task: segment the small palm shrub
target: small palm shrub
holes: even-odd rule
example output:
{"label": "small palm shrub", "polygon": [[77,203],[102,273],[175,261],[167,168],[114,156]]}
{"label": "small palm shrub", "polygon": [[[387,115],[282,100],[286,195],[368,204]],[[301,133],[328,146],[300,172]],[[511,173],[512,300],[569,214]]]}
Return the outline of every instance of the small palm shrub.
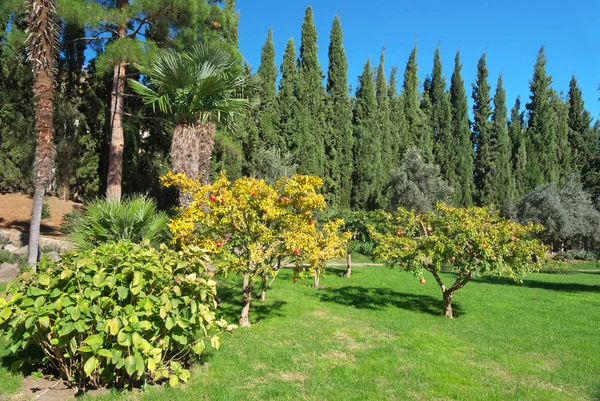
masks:
{"label": "small palm shrub", "polygon": [[216,300],[216,283],[206,276],[207,255],[197,248],[179,252],[167,249],[164,245],[159,249],[129,242],[107,243],[97,248],[71,252],[64,255],[61,262],[53,262],[44,256],[38,265],[38,275],[26,271],[7,289],[7,295],[0,295],[0,330],[10,345],[10,352],[18,358],[32,347],[39,347],[43,352],[43,359],[33,361],[49,368],[51,373],[81,388],[111,386],[123,387],[138,383],[150,383],[168,380],[172,387],[189,378],[187,367],[193,357],[201,355],[208,343],[216,349],[220,343],[219,334],[237,328],[215,318]]}
{"label": "small palm shrub", "polygon": [[82,249],[90,248],[111,241],[130,241],[136,243],[147,241],[156,248],[160,243],[167,242],[169,238],[168,224],[169,218],[166,213],[158,211],[154,201],[143,196],[136,196],[119,200],[98,199],[87,203],[84,211],[74,216],[70,229],[69,238],[77,248]]}

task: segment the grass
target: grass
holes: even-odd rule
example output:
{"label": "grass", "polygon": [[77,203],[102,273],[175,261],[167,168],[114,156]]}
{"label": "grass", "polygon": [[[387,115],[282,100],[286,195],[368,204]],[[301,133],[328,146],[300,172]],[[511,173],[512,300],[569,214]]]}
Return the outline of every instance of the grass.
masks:
{"label": "grass", "polygon": [[[290,269],[282,271],[269,293],[266,303],[254,302],[251,311],[252,328],[236,330],[233,337],[225,338],[221,349],[206,356],[203,364],[193,368],[191,382],[179,388],[151,388],[140,394],[107,394],[93,400],[141,399],[154,401],[171,400],[363,400],[417,399],[504,400],[584,400],[600,398],[600,274],[536,274],[528,277],[523,284],[517,285],[508,280],[476,279],[455,295],[456,320],[441,318],[441,298],[439,287],[428,277],[426,285],[420,285],[414,276],[380,267],[355,267],[351,280],[339,277],[344,268],[331,268],[321,285],[328,287],[317,291],[309,286],[310,280],[292,282]],[[237,277],[220,283],[220,296],[224,301],[221,311],[229,321],[236,322],[239,311],[240,287]],[[17,390],[19,378],[0,368],[0,394]],[[0,354],[6,348],[0,343]],[[449,282],[451,274],[443,275]]]}

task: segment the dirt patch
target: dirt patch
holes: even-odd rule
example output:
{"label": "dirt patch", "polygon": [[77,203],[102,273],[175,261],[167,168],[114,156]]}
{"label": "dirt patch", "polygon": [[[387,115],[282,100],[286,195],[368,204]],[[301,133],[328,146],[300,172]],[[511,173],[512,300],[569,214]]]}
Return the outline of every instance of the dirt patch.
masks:
{"label": "dirt patch", "polygon": [[354,355],[350,355],[344,352],[335,350],[337,351],[330,352],[322,355],[321,356],[322,358],[332,360],[338,362],[342,362],[340,361],[352,363],[356,362],[356,358]]}
{"label": "dirt patch", "polygon": [[[24,231],[29,231],[32,206],[32,200],[29,196],[22,194],[0,194],[0,228]],[[44,202],[48,204],[50,212],[50,218],[42,220],[40,229],[43,236],[64,237],[60,231],[60,225],[64,214],[83,208],[82,204],[69,201],[64,201],[56,197],[48,197]]]}
{"label": "dirt patch", "polygon": [[271,373],[267,375],[267,377],[277,379],[288,382],[298,381],[303,382],[307,379],[303,376],[303,375],[297,372],[282,372],[275,374],[276,373]]}

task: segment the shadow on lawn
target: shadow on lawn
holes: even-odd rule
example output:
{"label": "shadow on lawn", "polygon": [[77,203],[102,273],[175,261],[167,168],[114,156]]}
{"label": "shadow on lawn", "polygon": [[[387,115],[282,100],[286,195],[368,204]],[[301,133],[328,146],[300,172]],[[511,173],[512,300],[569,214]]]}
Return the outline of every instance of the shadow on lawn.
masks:
{"label": "shadow on lawn", "polygon": [[576,283],[562,283],[531,280],[525,278],[521,284],[515,282],[508,278],[498,278],[485,277],[473,280],[482,283],[501,285],[507,285],[551,290],[569,292],[596,292],[600,293],[600,285],[591,285]]}
{"label": "shadow on lawn", "polygon": [[[232,283],[224,282],[218,283],[218,290],[217,294],[219,301],[219,306],[216,314],[223,317],[229,323],[236,323],[239,319],[242,307],[242,298],[241,285],[238,287]],[[276,301],[271,300],[267,290],[267,301],[261,302],[258,298],[259,289],[256,285],[250,307],[250,323],[256,323],[268,317],[279,316],[283,316],[281,309],[288,302],[276,300]]]}
{"label": "shadow on lawn", "polygon": [[[360,309],[383,310],[389,307],[393,307],[411,311],[426,313],[435,316],[442,316],[442,299],[426,295],[403,293],[384,288],[368,288],[353,286],[347,286],[339,288],[330,288],[321,290],[315,293],[322,301],[336,303]],[[463,314],[459,303],[454,302],[452,304],[455,317]]]}

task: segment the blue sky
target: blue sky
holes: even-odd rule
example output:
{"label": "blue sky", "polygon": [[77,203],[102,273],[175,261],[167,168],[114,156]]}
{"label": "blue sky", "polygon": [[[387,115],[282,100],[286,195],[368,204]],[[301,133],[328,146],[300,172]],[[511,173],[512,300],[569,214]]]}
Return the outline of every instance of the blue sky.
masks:
{"label": "blue sky", "polygon": [[445,75],[449,86],[456,50],[460,48],[463,67],[463,76],[470,99],[471,85],[475,78],[477,59],[486,51],[491,84],[494,90],[498,74],[503,73],[509,111],[519,94],[523,103],[529,99],[529,82],[540,46],[545,45],[548,62],[547,71],[552,76],[554,89],[567,92],[571,75],[575,73],[584,96],[586,107],[596,119],[600,117],[599,87],[600,81],[600,0],[565,0],[502,0],[496,1],[476,0],[425,0],[417,2],[386,0],[359,1],[355,0],[321,0],[312,2],[301,0],[237,0],[236,6],[240,12],[240,51],[256,71],[260,61],[260,51],[269,28],[273,28],[278,67],[287,40],[293,36],[299,48],[301,27],[305,9],[309,4],[313,9],[318,35],[319,55],[321,66],[326,74],[330,27],[336,13],[340,14],[344,35],[344,42],[349,64],[349,82],[354,89],[364,64],[368,58],[377,65],[382,47],[386,47],[386,69],[388,73],[392,65],[398,65],[402,74],[412,46],[417,41],[419,49],[418,58],[420,79],[424,78],[431,70],[434,49],[439,42]]}

